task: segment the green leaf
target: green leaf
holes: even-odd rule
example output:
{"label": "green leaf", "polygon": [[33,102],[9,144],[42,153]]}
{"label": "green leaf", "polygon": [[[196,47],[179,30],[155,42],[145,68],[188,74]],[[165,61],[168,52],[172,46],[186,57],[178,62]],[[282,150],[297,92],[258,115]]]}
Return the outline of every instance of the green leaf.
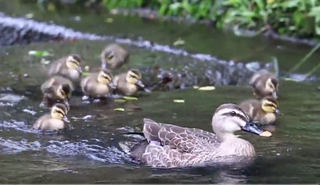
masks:
{"label": "green leaf", "polygon": [[114,99],[114,102],[121,103],[125,103],[127,101],[123,99]]}
{"label": "green leaf", "polygon": [[122,108],[115,108],[114,111],[120,111],[124,112],[126,110]]}
{"label": "green leaf", "polygon": [[87,76],[91,73],[87,72],[84,72],[83,71],[82,76]]}
{"label": "green leaf", "polygon": [[185,103],[185,100],[180,99],[179,99],[172,100],[176,103]]}
{"label": "green leaf", "polygon": [[138,100],[138,98],[129,96],[124,96],[123,99],[131,101],[134,100]]}
{"label": "green leaf", "polygon": [[309,16],[313,16],[316,17],[320,16],[320,6],[316,6],[318,7],[313,7],[309,13],[308,14]]}
{"label": "green leaf", "polygon": [[174,46],[183,45],[185,44],[185,41],[179,38],[178,40],[173,43]]}
{"label": "green leaf", "polygon": [[198,90],[204,91],[208,91],[215,90],[215,87],[213,86],[206,86],[198,88]]}
{"label": "green leaf", "polygon": [[282,4],[281,4],[283,8],[291,8],[298,7],[301,0],[289,0],[282,2]]}
{"label": "green leaf", "polygon": [[30,50],[28,54],[31,55],[38,57],[43,57],[51,55],[48,51],[35,51],[31,50],[31,52]]}

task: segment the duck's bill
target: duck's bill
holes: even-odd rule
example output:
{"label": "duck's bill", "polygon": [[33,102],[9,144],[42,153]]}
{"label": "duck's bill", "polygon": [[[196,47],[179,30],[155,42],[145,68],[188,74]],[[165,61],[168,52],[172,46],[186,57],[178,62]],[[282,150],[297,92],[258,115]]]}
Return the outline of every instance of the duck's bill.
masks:
{"label": "duck's bill", "polygon": [[146,87],[145,86],[140,79],[137,83],[138,86],[142,88]]}
{"label": "duck's bill", "polygon": [[254,124],[250,122],[248,122],[243,128],[242,126],[242,130],[252,133],[256,134],[263,137],[270,137],[273,135],[268,131],[264,131],[260,129]]}
{"label": "duck's bill", "polygon": [[109,85],[112,89],[116,89],[116,87],[114,83],[112,82],[110,82]]}
{"label": "duck's bill", "polygon": [[283,112],[282,114],[278,108],[277,110],[276,108],[275,113],[279,115],[283,115]]}
{"label": "duck's bill", "polygon": [[102,63],[101,65],[102,69],[106,69],[107,68],[107,64],[106,63]]}
{"label": "duck's bill", "polygon": [[63,119],[64,122],[70,122],[68,118],[66,117],[68,116],[64,116]]}
{"label": "duck's bill", "polygon": [[82,67],[79,66],[77,69],[78,72],[82,74],[83,72]]}
{"label": "duck's bill", "polygon": [[277,92],[275,91],[273,91],[272,96],[277,99],[278,97]]}

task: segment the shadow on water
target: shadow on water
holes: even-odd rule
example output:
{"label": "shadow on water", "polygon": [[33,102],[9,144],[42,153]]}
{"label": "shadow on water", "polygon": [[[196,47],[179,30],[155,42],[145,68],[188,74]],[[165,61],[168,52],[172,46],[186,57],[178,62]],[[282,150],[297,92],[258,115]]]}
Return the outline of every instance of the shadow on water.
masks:
{"label": "shadow on water", "polygon": [[[182,126],[195,127],[211,131],[210,123],[212,114],[219,105],[226,102],[239,102],[248,98],[252,98],[252,92],[250,88],[244,85],[240,86],[217,86],[216,90],[206,92],[193,89],[164,92],[141,93],[139,100],[126,103],[114,103],[107,105],[82,103],[80,96],[74,96],[71,103],[72,107],[68,115],[71,122],[71,129],[62,134],[43,133],[31,129],[32,125],[37,118],[49,111],[38,107],[41,100],[40,85],[46,77],[43,72],[45,65],[40,64],[40,59],[28,56],[28,50],[47,50],[55,55],[47,58],[51,60],[72,53],[80,53],[86,64],[99,66],[99,53],[106,42],[99,42],[79,41],[73,42],[33,44],[26,46],[17,46],[2,48],[0,54],[1,65],[0,72],[0,165],[0,183],[147,183],[312,183],[319,182],[320,163],[319,159],[320,149],[316,147],[320,138],[319,129],[320,94],[313,84],[290,82],[281,82],[280,91],[280,109],[285,114],[277,119],[277,127],[272,138],[262,138],[242,132],[236,133],[251,142],[255,146],[258,157],[254,164],[246,168],[239,168],[207,167],[187,169],[172,169],[168,170],[152,169],[135,163],[127,154],[123,152],[121,146],[130,144],[138,138],[129,138],[118,134],[127,131],[138,130],[142,128],[142,119],[146,117],[162,122],[175,123]],[[166,68],[176,67],[180,65],[200,63],[190,58],[155,52],[133,47],[127,47],[132,54],[130,66],[140,68],[146,74],[144,69],[156,64]],[[192,69],[195,74],[201,76],[202,68],[198,66],[213,68],[209,63],[198,64]],[[292,51],[280,54],[288,61],[304,52],[304,50],[297,50],[301,53],[293,56]],[[126,108],[126,112],[119,112],[112,110],[117,107]],[[174,103],[173,99],[184,99],[186,103]],[[239,84],[245,84],[249,76],[244,76]],[[137,106],[143,110],[130,111]],[[142,77],[148,82],[148,74]],[[250,42],[250,47],[254,47],[254,42]],[[229,51],[223,46],[221,50]]]}

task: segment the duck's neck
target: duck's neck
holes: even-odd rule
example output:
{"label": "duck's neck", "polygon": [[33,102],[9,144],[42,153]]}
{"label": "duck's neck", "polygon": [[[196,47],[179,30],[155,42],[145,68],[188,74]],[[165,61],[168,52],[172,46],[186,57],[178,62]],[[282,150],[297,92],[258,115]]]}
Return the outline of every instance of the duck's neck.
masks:
{"label": "duck's neck", "polygon": [[232,133],[227,133],[223,132],[222,134],[221,132],[216,134],[219,141],[220,143],[221,141],[221,143],[226,141],[236,139],[240,139]]}
{"label": "duck's neck", "polygon": [[217,134],[218,140],[219,140],[221,144],[220,146],[223,150],[227,150],[223,153],[227,155],[248,156],[255,156],[255,151],[253,145],[249,142],[243,139],[239,138],[235,135],[232,133],[219,133],[221,134]]}

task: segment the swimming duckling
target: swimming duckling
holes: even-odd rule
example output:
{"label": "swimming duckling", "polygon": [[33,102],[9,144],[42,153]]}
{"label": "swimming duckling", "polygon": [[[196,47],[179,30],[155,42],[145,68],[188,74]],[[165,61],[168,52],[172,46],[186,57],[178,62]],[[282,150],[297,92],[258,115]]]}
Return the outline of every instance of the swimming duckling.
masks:
{"label": "swimming duckling", "polygon": [[242,130],[265,137],[269,137],[272,135],[270,132],[261,130],[254,125],[249,118],[236,104],[226,103],[217,108],[212,118],[212,126],[214,133],[195,128],[180,127],[172,124],[158,123],[150,119],[144,119],[143,134],[148,142],[147,144],[139,145],[143,148],[138,148],[139,144],[134,146],[130,153],[133,158],[140,160],[150,166],[154,167],[169,168],[195,166],[200,166],[234,163],[238,163],[241,161],[249,160],[255,157],[255,149],[251,143],[233,134],[235,131]]}
{"label": "swimming duckling", "polygon": [[268,71],[263,69],[254,74],[251,78],[249,83],[253,88],[254,96],[256,96],[258,98],[262,98],[266,96],[273,96],[277,99],[278,98],[277,93],[278,91],[279,81],[275,74],[271,73]]}
{"label": "swimming duckling", "polygon": [[69,106],[69,102],[72,92],[74,89],[72,82],[68,79],[61,76],[55,76],[50,78],[45,82],[41,85],[41,90],[43,94],[43,100],[40,105],[40,107],[46,106],[47,107],[51,107],[56,103],[63,103]]}
{"label": "swimming duckling", "polygon": [[114,77],[113,84],[114,84],[116,88],[114,92],[117,94],[126,95],[126,96],[130,96],[134,94],[139,90],[138,87],[145,88],[145,86],[142,82],[141,80],[142,76],[140,72],[136,69],[132,69],[127,72],[128,73],[123,73]]}
{"label": "swimming duckling", "polygon": [[119,68],[124,64],[129,62],[129,53],[123,48],[119,45],[114,43],[113,44],[107,45],[103,51],[102,52],[100,57],[102,65],[102,68],[106,68],[107,67],[113,69]]}
{"label": "swimming duckling", "polygon": [[59,59],[53,62],[50,66],[48,71],[48,75],[51,76],[54,74],[58,74],[70,79],[74,81],[80,78],[82,74],[82,70],[80,65],[81,61],[81,57],[75,54],[71,54],[71,55]]}
{"label": "swimming duckling", "polygon": [[46,114],[42,116],[39,118],[38,119],[33,126],[34,129],[49,130],[59,130],[67,128],[65,122],[69,122],[69,121],[66,115],[68,111],[68,108],[63,104],[57,103],[59,104],[55,104],[51,109],[51,113],[50,114]]}
{"label": "swimming duckling", "polygon": [[112,92],[115,87],[113,84],[112,79],[113,81],[113,76],[111,71],[107,69],[103,69],[98,73],[92,73],[86,77],[81,80],[81,88],[85,95],[89,96],[89,97],[91,100],[97,98],[105,98],[109,93],[113,93]]}
{"label": "swimming duckling", "polygon": [[276,99],[272,96],[269,96],[265,97],[261,100],[257,100],[253,99],[244,101],[239,104],[239,106],[253,121],[257,121],[261,124],[271,124],[275,122],[276,118],[276,114],[281,114],[278,108],[278,103]]}

